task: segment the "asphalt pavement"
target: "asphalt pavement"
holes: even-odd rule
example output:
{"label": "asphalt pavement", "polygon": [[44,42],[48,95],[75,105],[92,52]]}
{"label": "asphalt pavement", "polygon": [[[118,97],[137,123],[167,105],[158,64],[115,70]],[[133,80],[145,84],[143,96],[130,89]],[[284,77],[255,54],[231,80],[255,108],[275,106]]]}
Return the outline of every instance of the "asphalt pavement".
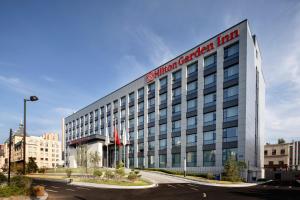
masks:
{"label": "asphalt pavement", "polygon": [[44,185],[49,195],[49,200],[63,199],[64,200],[114,200],[195,200],[207,199],[238,200],[263,200],[270,199],[281,200],[300,199],[300,187],[288,186],[262,185],[244,188],[226,188],[187,183],[162,183],[157,187],[149,189],[128,190],[122,189],[106,189],[83,187],[69,185],[65,183],[42,180],[34,180],[33,185]]}

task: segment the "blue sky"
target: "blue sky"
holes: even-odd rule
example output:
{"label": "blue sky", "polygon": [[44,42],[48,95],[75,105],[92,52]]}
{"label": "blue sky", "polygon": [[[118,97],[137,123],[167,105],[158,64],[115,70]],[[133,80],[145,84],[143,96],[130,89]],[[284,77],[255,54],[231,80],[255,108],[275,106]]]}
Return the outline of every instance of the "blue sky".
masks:
{"label": "blue sky", "polygon": [[181,1],[177,0],[167,1],[156,0],[146,1],[82,1],[70,0],[58,1],[52,0],[44,1],[0,0],[0,142],[4,141],[8,135],[9,128],[16,129],[23,115],[23,98],[32,95],[36,95],[41,99],[37,102],[28,102],[28,134],[38,135],[50,131],[61,133],[61,119],[163,63],[227,28],[246,18],[249,20],[252,31],[257,35],[262,52],[263,68],[267,86],[266,101],[266,141],[275,142],[279,136],[288,140],[300,139],[300,34],[300,2],[295,0],[279,1],[205,1],[193,0]]}

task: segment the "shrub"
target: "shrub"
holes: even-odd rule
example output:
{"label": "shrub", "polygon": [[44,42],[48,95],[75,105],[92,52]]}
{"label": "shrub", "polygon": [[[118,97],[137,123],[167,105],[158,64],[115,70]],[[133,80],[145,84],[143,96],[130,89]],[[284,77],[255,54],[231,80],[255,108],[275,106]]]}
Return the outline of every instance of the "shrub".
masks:
{"label": "shrub", "polygon": [[114,178],[115,176],[113,172],[109,170],[106,170],[105,172],[105,176],[104,174],[105,178],[110,179]]}
{"label": "shrub", "polygon": [[26,192],[27,191],[31,188],[32,180],[31,178],[25,176],[21,176],[17,175],[19,176],[15,176],[11,178],[11,185],[14,186],[15,186],[19,188],[23,188]]}
{"label": "shrub", "polygon": [[6,176],[1,172],[0,173],[0,184],[5,183],[7,180]]}
{"label": "shrub", "polygon": [[22,188],[20,188],[18,187],[13,185],[9,186],[8,185],[4,185],[0,187],[0,197],[8,197],[18,195],[28,194],[30,193],[26,191]]}
{"label": "shrub", "polygon": [[46,170],[46,169],[47,168],[43,167],[38,169],[38,173],[42,173],[45,174]]}
{"label": "shrub", "polygon": [[209,179],[214,179],[215,178],[213,174],[209,172],[208,174],[207,172],[206,178]]}
{"label": "shrub", "polygon": [[223,180],[234,182],[237,182],[242,180],[240,175],[242,170],[243,170],[247,167],[245,163],[245,162],[240,161],[236,161],[234,157],[232,155],[226,162],[224,166],[224,173]]}
{"label": "shrub", "polygon": [[36,173],[38,171],[38,167],[34,159],[35,158],[29,157],[29,161],[27,165],[26,164],[27,169],[26,169],[28,173]]}
{"label": "shrub", "polygon": [[70,178],[72,174],[72,170],[70,169],[66,169],[66,174],[68,178]]}
{"label": "shrub", "polygon": [[128,178],[129,180],[134,182],[135,181],[137,180],[142,176],[138,173],[141,173],[137,170],[133,170],[129,173]]}
{"label": "shrub", "polygon": [[124,167],[124,163],[123,162],[119,162],[116,167],[116,169],[119,169]]}
{"label": "shrub", "polygon": [[125,176],[125,170],[123,167],[115,170],[115,174],[119,177],[121,177]]}
{"label": "shrub", "polygon": [[97,177],[101,177],[103,174],[103,172],[99,170],[95,170],[93,173],[93,175]]}

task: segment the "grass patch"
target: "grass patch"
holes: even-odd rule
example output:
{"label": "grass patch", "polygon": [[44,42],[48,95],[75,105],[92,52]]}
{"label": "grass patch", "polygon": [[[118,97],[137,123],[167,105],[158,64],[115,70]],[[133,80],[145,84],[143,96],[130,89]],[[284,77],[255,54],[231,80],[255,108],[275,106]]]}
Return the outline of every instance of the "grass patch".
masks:
{"label": "grass patch", "polygon": [[63,180],[67,178],[66,176],[52,175],[54,176],[50,175],[36,174],[29,174],[25,176],[32,178],[48,179],[56,179]]}
{"label": "grass patch", "polygon": [[7,197],[14,196],[23,195],[27,195],[28,192],[23,188],[18,187],[13,185],[11,186],[4,185],[0,186],[0,197]]}
{"label": "grass patch", "polygon": [[129,181],[119,180],[121,181],[116,180],[112,180],[96,179],[76,179],[73,181],[80,182],[92,183],[101,184],[111,185],[124,186],[146,186],[151,184],[151,183],[145,180],[141,179],[133,182]]}

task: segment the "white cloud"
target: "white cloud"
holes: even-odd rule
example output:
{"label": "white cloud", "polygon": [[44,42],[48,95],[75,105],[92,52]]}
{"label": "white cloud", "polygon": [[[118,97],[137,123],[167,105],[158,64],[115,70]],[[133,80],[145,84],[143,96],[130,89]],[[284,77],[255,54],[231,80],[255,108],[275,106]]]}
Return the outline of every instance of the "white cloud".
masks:
{"label": "white cloud", "polygon": [[42,79],[48,82],[51,82],[52,83],[56,81],[54,78],[47,76],[43,75],[45,76],[42,76]]}
{"label": "white cloud", "polygon": [[0,75],[0,85],[2,85],[21,94],[26,95],[31,94],[33,90],[31,89],[23,82],[18,78],[14,77],[8,77]]}
{"label": "white cloud", "polygon": [[61,107],[58,107],[54,108],[54,111],[60,115],[63,116],[67,116],[75,112],[75,110],[70,108]]}

